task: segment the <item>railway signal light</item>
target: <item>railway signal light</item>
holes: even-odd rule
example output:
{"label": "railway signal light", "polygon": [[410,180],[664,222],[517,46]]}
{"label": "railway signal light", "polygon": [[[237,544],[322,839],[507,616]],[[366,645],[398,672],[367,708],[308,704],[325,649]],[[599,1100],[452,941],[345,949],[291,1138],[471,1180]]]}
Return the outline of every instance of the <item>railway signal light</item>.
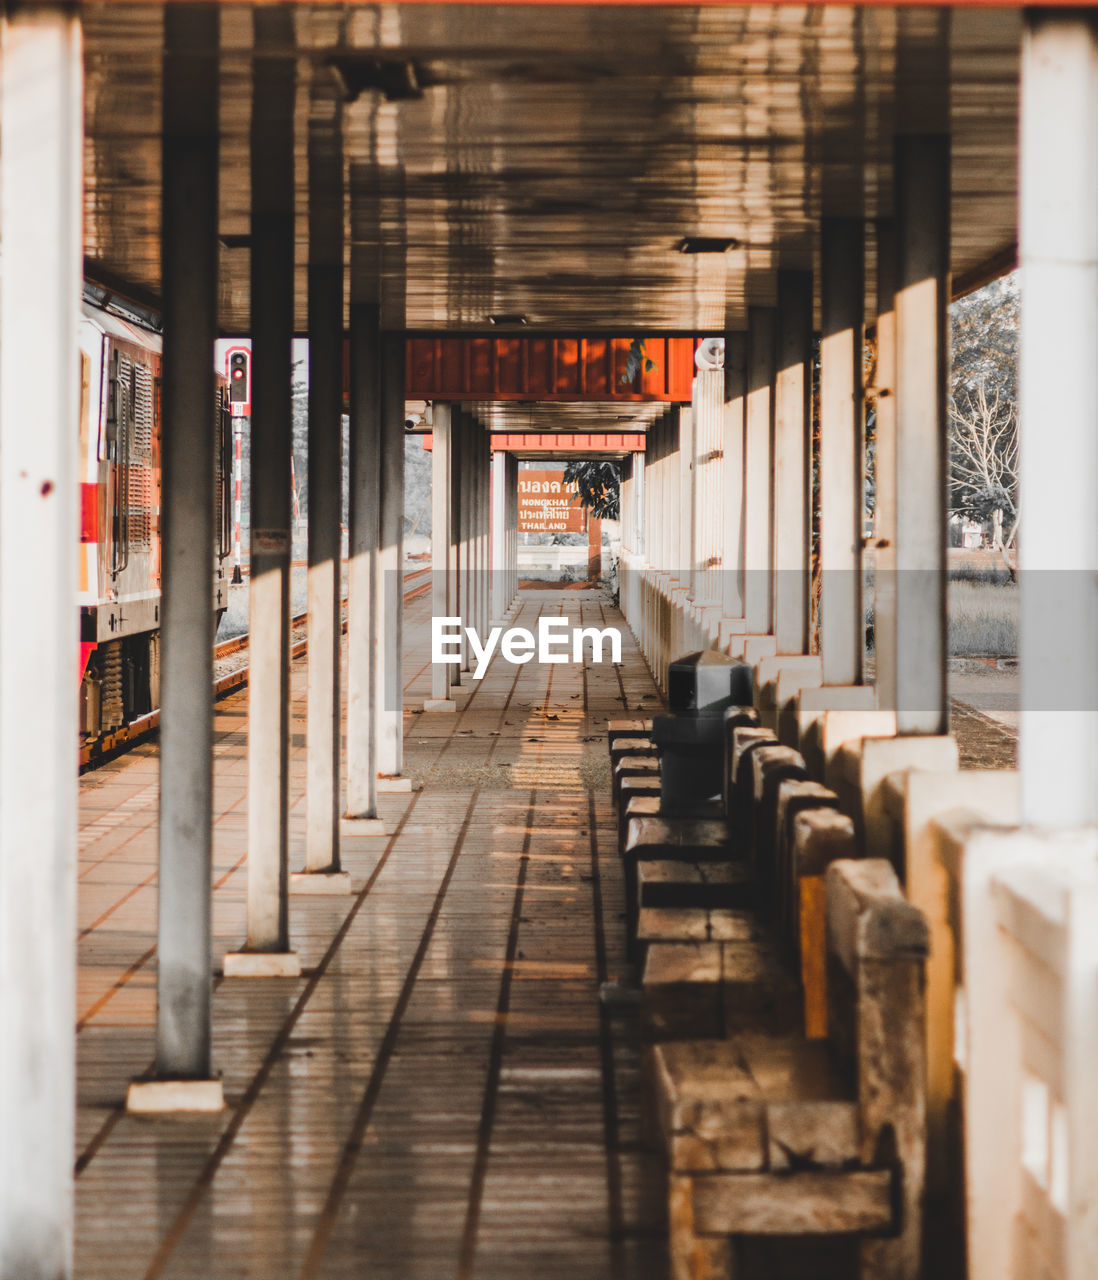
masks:
{"label": "railway signal light", "polygon": [[232,413],[236,416],[248,414],[250,407],[250,356],[248,350],[237,348],[228,353],[227,368],[229,387],[229,397]]}

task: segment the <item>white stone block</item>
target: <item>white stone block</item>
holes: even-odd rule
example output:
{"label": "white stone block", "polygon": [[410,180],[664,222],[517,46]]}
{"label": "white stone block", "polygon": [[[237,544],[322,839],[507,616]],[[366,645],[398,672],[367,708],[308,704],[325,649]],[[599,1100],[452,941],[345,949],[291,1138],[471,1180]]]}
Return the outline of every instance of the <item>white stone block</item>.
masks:
{"label": "white stone block", "polygon": [[301,975],[300,957],[294,952],[257,952],[247,952],[227,953],[223,960],[223,973],[226,978],[261,978],[276,977],[295,978]]}
{"label": "white stone block", "polygon": [[336,872],[312,872],[292,873],[290,879],[290,893],[302,895],[329,896],[344,896],[352,893],[351,877],[345,870]]}
{"label": "white stone block", "polygon": [[225,1104],[222,1081],[218,1079],[202,1080],[140,1080],[131,1082],[127,1089],[126,1110],[134,1114],[155,1114],[201,1112],[209,1113],[223,1111]]}

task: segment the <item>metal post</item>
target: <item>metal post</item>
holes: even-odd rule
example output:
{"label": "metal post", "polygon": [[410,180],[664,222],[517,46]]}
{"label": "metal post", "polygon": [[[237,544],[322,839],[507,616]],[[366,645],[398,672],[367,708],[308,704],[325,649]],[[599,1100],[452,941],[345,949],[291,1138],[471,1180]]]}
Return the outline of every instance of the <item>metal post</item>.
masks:
{"label": "metal post", "polygon": [[948,136],[926,135],[899,138],[896,150],[897,290],[896,299],[897,367],[896,469],[903,482],[897,489],[897,727],[899,734],[931,735],[948,733],[946,528],[947,440],[946,387],[948,352],[950,153]]}
{"label": "metal post", "polygon": [[381,339],[381,436],[378,561],[375,590],[378,641],[376,682],[379,790],[408,789],[407,780],[400,778],[403,764],[402,738],[403,710],[402,652],[403,648],[403,582],[405,339],[404,332],[385,332]]}
{"label": "metal post", "polygon": [[858,219],[824,218],[821,233],[820,468],[820,551],[822,568],[820,645],[824,685],[860,685],[863,667],[863,631],[861,575],[863,484],[862,378],[864,305],[864,224]]}
{"label": "metal post", "polygon": [[[215,629],[211,579],[215,503],[213,479],[216,454],[213,354],[217,334],[218,86],[219,13],[216,4],[199,4],[165,10],[163,145],[163,220],[161,234],[163,305],[161,541],[162,545],[157,1017],[155,1076],[160,1080],[210,1081],[210,1103],[222,1104],[220,1080],[213,1080],[210,1056],[211,1020],[212,765],[213,735],[212,657]],[[147,1105],[150,1091],[137,1088],[129,1099],[131,1107]]]}
{"label": "metal post", "polygon": [[2,29],[3,96],[0,106],[0,228],[4,257],[0,310],[0,692],[0,1181],[0,1275],[29,1280],[65,1280],[72,1275],[75,1063],[75,920],[77,683],[74,677],[77,521],[78,319],[81,293],[82,103],[81,27],[75,9],[22,5],[6,9]]}
{"label": "metal post", "polygon": [[291,547],[292,364],[294,280],[294,189],[293,114],[296,62],[282,51],[292,47],[291,17],[286,10],[258,9],[254,13],[255,35],[251,144],[251,286],[252,388],[250,604],[248,875],[246,951],[225,956],[225,976],[297,976],[301,964],[289,947],[288,880],[289,611]]}
{"label": "metal post", "polygon": [[380,347],[379,308],[373,304],[352,302],[349,315],[350,411],[349,461],[350,465],[348,612],[347,779],[346,818],[372,823],[382,830],[377,818],[377,766],[374,697],[375,642],[374,585],[377,563],[378,533],[380,406]]}
{"label": "metal post", "polygon": [[877,223],[878,261],[878,297],[877,314],[876,405],[874,619],[875,677],[878,707],[893,710],[896,705],[896,513],[897,487],[896,458],[896,394],[895,229],[891,220]]}
{"label": "metal post", "polygon": [[291,878],[294,891],[348,893],[352,889],[349,875],[341,870],[339,836],[341,767],[342,481],[343,291],[343,166],[340,106],[335,100],[317,98],[309,133],[309,244],[308,293],[309,345],[308,462],[308,630],[307,777],[305,875]]}
{"label": "metal post", "polygon": [[745,415],[744,468],[744,540],[746,629],[748,634],[769,634],[772,623],[773,556],[772,535],[772,483],[773,390],[775,359],[775,311],[771,308],[752,307],[749,311],[747,385]]}
{"label": "metal post", "polygon": [[1098,822],[1098,535],[1098,508],[1094,496],[1098,475],[1098,199],[1095,166],[1098,149],[1098,25],[1093,10],[1026,11],[1022,61],[1020,231],[1023,309],[1021,356],[1021,486],[1025,520],[1022,548],[1020,653],[1021,707],[1020,763],[1023,819],[1030,824],[1062,828]]}
{"label": "metal post", "polygon": [[774,484],[773,538],[775,573],[774,628],[778,654],[806,654],[809,646],[810,540],[811,489],[810,484],[813,291],[811,272],[783,271],[778,275],[777,356],[775,387]]}
{"label": "metal post", "polygon": [[723,475],[722,484],[723,518],[721,561],[722,593],[722,614],[727,619],[745,617],[744,550],[744,460],[747,348],[747,333],[729,332],[725,334],[724,405],[722,429]]}

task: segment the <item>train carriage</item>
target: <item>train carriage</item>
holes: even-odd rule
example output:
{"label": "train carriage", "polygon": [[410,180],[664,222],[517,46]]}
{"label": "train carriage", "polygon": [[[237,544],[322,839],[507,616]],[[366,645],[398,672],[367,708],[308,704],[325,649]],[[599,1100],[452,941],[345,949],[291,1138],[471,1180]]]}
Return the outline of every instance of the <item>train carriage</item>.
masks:
{"label": "train carriage", "polygon": [[[82,741],[90,742],[157,708],[159,698],[159,647],[161,592],[160,508],[161,504],[160,415],[161,338],[155,331],[85,301],[80,326],[81,370],[80,453],[80,701]],[[220,618],[228,603],[227,561],[231,551],[230,497],[231,423],[227,382],[218,376],[211,410],[216,416],[218,446],[215,473],[217,521],[211,557],[211,600]]]}

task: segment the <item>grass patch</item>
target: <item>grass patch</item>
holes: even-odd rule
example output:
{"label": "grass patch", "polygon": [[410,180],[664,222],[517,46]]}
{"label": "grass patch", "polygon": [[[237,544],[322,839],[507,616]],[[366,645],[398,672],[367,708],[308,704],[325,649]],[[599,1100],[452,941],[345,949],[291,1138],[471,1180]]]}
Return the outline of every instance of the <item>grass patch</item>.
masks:
{"label": "grass patch", "polygon": [[[1009,582],[1009,576],[1003,570],[1001,583],[987,566],[973,566],[971,571],[963,569],[958,574],[951,563],[948,590],[948,652],[950,656],[1016,657],[1018,649],[1018,620],[1019,598],[1017,585]],[[871,577],[866,582],[865,618],[868,647],[873,651],[874,621]]]}
{"label": "grass patch", "polygon": [[1018,648],[1018,589],[1014,584],[993,585],[981,580],[973,581],[963,578],[950,582],[948,601],[948,653],[960,656],[974,655],[1003,657],[1016,656]]}

